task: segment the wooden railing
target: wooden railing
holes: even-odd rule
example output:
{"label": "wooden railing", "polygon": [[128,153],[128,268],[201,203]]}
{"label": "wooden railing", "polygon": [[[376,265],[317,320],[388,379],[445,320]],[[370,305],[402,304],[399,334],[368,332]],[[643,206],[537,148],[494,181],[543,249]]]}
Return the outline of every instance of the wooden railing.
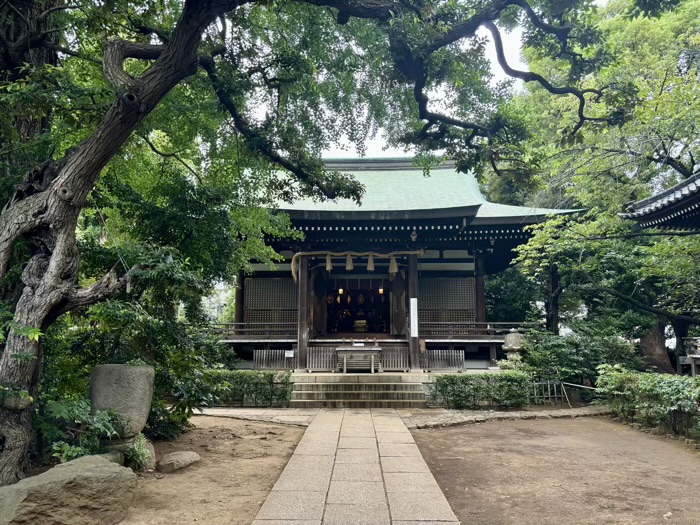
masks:
{"label": "wooden railing", "polygon": [[264,336],[269,337],[280,336],[296,338],[297,332],[297,323],[291,322],[266,323],[262,322],[250,323],[229,323],[213,324],[209,330],[213,335],[218,335],[223,339],[231,338],[232,339],[242,339],[252,336]]}
{"label": "wooden railing", "polygon": [[332,371],[336,369],[337,365],[337,356],[335,346],[312,346],[308,349],[307,358],[307,368],[311,371]]}
{"label": "wooden railing", "polygon": [[[511,329],[515,328],[523,333],[540,325],[536,323],[500,322],[421,322],[419,326],[420,338],[436,337],[455,338],[462,337],[477,340],[502,340]],[[244,340],[248,338],[272,339],[276,338],[297,338],[297,322],[277,322],[273,323],[257,322],[249,322],[245,323],[223,323],[210,325],[209,332],[224,339],[237,340]],[[367,334],[356,334],[360,336],[367,336]]]}
{"label": "wooden railing", "polygon": [[428,371],[449,370],[462,370],[464,367],[464,354],[463,350],[438,349],[429,349],[421,354],[421,368]]}
{"label": "wooden railing", "polygon": [[421,322],[419,326],[420,337],[438,336],[453,337],[463,336],[478,339],[501,339],[514,328],[521,332],[537,327],[538,323],[500,322]]}
{"label": "wooden railing", "polygon": [[285,349],[256,349],[253,354],[254,358],[254,369],[259,370],[291,370],[297,367],[295,357],[285,357]]}
{"label": "wooden railing", "polygon": [[[307,356],[307,368],[312,371],[330,371],[337,370],[337,354],[336,350],[338,345],[314,345],[309,347]],[[408,346],[390,345],[379,345],[382,350],[381,359],[383,371],[405,371],[410,369]]]}
{"label": "wooden railing", "polygon": [[384,346],[382,352],[382,366],[385,371],[407,371],[410,369],[409,358],[409,351],[408,346]]}

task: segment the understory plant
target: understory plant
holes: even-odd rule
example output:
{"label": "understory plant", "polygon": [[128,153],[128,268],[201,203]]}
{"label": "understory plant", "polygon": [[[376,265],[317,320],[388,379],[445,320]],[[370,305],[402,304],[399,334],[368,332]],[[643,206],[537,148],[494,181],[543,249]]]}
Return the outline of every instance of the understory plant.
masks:
{"label": "understory plant", "polygon": [[463,409],[477,409],[485,405],[497,406],[507,408],[521,407],[528,403],[528,392],[531,379],[527,374],[519,371],[512,370],[495,373],[471,374],[447,374],[435,376],[432,386],[434,396],[438,401],[442,401],[448,408]]}
{"label": "understory plant", "polygon": [[148,441],[143,433],[138,433],[131,444],[123,450],[125,465],[135,470],[140,471],[146,470],[146,469],[153,458],[150,448],[148,446]]}
{"label": "understory plant", "polygon": [[598,374],[597,368],[603,364],[619,364],[630,369],[636,369],[642,366],[638,353],[633,344],[615,334],[607,333],[596,326],[579,323],[569,335],[557,335],[543,331],[533,331],[526,334],[524,355],[521,363],[506,363],[503,368],[515,368],[523,370],[539,380],[558,380],[579,383],[590,382],[595,384]]}
{"label": "understory plant", "polygon": [[291,374],[287,372],[244,370],[213,369],[207,371],[208,381],[216,385],[216,397],[219,403],[226,404],[256,406],[287,406],[291,395]]}
{"label": "understory plant", "polygon": [[598,391],[615,415],[636,421],[646,427],[664,426],[680,435],[698,434],[700,430],[700,378],[667,374],[641,373],[628,370],[618,365],[604,365],[599,368]]}
{"label": "understory plant", "polygon": [[205,371],[226,361],[225,347],[196,326],[187,325],[169,315],[170,309],[153,305],[153,300],[142,298],[140,302],[113,300],[93,306],[80,315],[72,314],[64,316],[47,332],[44,343],[45,351],[45,373],[42,379],[40,397],[45,402],[86,398],[89,394],[89,378],[93,366],[106,363],[151,365],[155,370],[154,396],[146,430],[150,439],[174,439],[189,428],[189,419],[198,407],[213,405],[215,398],[215,385]]}
{"label": "understory plant", "polygon": [[124,426],[125,421],[119,415],[112,411],[98,411],[91,415],[90,402],[86,399],[78,399],[47,403],[36,415],[35,424],[37,436],[37,454],[45,460],[50,456],[61,462],[65,462],[80,456],[104,452],[104,442],[109,439],[118,438]]}

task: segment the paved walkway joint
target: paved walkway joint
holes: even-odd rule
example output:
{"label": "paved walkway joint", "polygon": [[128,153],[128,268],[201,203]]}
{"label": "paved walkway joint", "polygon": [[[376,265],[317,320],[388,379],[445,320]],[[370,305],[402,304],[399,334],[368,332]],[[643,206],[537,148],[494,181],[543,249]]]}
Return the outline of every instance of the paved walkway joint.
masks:
{"label": "paved walkway joint", "polygon": [[254,525],[460,525],[429,469],[402,418],[394,409],[322,409],[313,418],[285,469],[257,515]]}

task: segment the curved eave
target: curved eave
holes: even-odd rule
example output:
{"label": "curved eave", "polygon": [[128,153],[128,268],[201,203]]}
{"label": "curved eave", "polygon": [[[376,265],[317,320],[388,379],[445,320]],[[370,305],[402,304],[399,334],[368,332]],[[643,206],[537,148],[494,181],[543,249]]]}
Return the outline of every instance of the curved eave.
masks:
{"label": "curved eave", "polygon": [[[553,215],[571,215],[585,212],[587,209],[546,209],[536,208],[532,209],[527,213],[517,213],[497,215],[481,215],[482,208],[475,218],[471,223],[472,226],[501,225],[525,225],[538,224],[543,222]],[[523,211],[523,208],[513,206],[512,208],[519,208]],[[493,203],[486,203],[487,206]]]}
{"label": "curved eave", "polygon": [[323,210],[300,210],[279,208],[281,211],[289,215],[292,220],[317,221],[371,221],[404,220],[446,219],[455,218],[472,217],[476,216],[481,204],[451,208],[424,209],[410,210],[363,210],[351,211],[345,210],[341,211]]}

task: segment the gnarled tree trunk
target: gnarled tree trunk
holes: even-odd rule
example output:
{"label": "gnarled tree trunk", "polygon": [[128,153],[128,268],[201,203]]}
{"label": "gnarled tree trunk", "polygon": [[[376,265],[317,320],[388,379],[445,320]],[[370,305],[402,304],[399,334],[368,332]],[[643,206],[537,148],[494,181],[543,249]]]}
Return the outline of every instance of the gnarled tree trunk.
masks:
{"label": "gnarled tree trunk", "polygon": [[656,371],[667,373],[676,373],[670,361],[665,344],[665,328],[666,324],[665,320],[657,317],[657,321],[647,334],[640,339],[640,348],[642,355],[650,367],[654,367]]}
{"label": "gnarled tree trunk", "polygon": [[[33,405],[27,394],[35,393],[40,373],[41,353],[40,343],[22,334],[22,327],[44,329],[61,313],[102,300],[126,284],[127,276],[118,279],[114,270],[96,284],[82,289],[77,287],[79,257],[75,235],[77,220],[102,170],[139,124],[157,105],[164,96],[184,78],[196,72],[198,63],[197,49],[204,29],[219,15],[236,7],[246,0],[188,0],[168,45],[160,46],[114,41],[107,43],[103,64],[106,76],[118,91],[115,101],[94,134],[66,158],[45,167],[32,176],[40,181],[28,191],[18,191],[0,215],[0,280],[6,273],[14,244],[21,238],[28,240],[33,253],[22,275],[23,289],[14,313],[14,329],[10,330],[0,361],[0,384],[13,388],[11,394],[0,399],[0,485],[16,482],[21,475],[29,444]],[[155,60],[154,64],[138,79],[125,74],[123,62],[128,58]]]}

